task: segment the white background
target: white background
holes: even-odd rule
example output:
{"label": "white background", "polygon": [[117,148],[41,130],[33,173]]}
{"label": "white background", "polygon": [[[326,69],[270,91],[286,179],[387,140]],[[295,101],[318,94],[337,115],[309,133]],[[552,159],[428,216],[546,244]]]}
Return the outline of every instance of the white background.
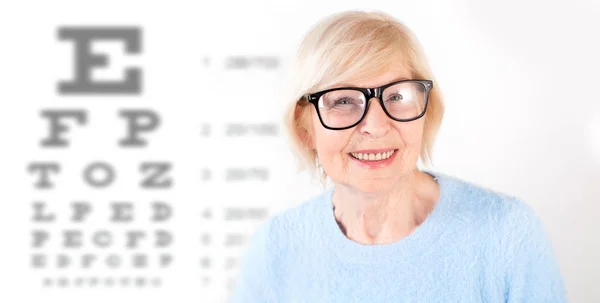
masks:
{"label": "white background", "polygon": [[[2,207],[0,213],[0,302],[162,302],[175,299],[179,302],[223,302],[223,286],[224,273],[211,271],[216,280],[214,288],[201,288],[196,259],[204,253],[195,240],[203,229],[219,235],[226,230],[251,229],[256,223],[198,222],[196,215],[204,205],[267,205],[273,213],[303,201],[320,190],[317,184],[296,173],[285,138],[224,138],[222,128],[225,122],[280,122],[284,101],[275,97],[295,48],[310,26],[326,15],[345,9],[383,10],[395,16],[412,28],[422,43],[445,98],[447,112],[435,147],[433,169],[523,198],[540,215],[552,243],[564,277],[570,302],[600,302],[600,236],[600,99],[597,92],[600,75],[600,2],[589,0],[561,1],[522,0],[494,1],[185,1],[3,1],[0,7],[0,101],[3,106],[0,122]],[[77,197],[93,197],[99,203],[112,199],[137,199],[141,206],[161,194],[181,215],[169,225],[180,241],[171,251],[181,263],[164,275],[168,284],[159,289],[140,288],[42,289],[38,274],[29,267],[31,215],[30,203],[36,198],[68,202]],[[93,73],[97,79],[119,79],[123,66],[139,66],[144,70],[143,95],[136,97],[66,97],[55,94],[56,82],[72,77],[72,43],[57,41],[57,27],[73,25],[135,25],[143,27],[142,56],[126,56],[120,44],[96,43],[92,49],[110,54],[110,68]],[[144,108],[158,111],[163,121],[159,132],[149,137],[150,147],[130,153],[116,147],[116,141],[124,135],[124,124],[117,114],[119,108]],[[69,132],[70,149],[54,151],[40,148],[38,142],[48,134],[47,122],[39,116],[40,109],[79,108],[88,109],[88,126]],[[231,164],[265,166],[271,169],[270,182],[241,185],[215,181],[210,187],[194,181],[195,169],[210,167],[218,173]],[[140,178],[137,165],[141,159],[171,161],[179,169],[172,175],[179,186],[164,194],[146,193],[135,187]],[[259,70],[232,73],[214,65],[203,67],[202,59],[209,56],[215,64],[233,55],[277,56],[284,66],[276,71]],[[118,168],[119,180],[109,191],[94,193],[82,183],[80,172],[86,163],[102,158]],[[34,178],[25,171],[28,163],[38,160],[56,160],[64,166],[57,189],[50,194],[33,191]],[[197,136],[201,123],[212,123],[216,133],[209,139]],[[216,256],[224,253],[217,248],[207,253]]]}

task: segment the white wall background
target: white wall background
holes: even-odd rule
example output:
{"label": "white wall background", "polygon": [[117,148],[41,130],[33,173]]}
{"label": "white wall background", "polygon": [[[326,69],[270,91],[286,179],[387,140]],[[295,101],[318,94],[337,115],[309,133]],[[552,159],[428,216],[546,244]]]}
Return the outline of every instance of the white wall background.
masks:
{"label": "white wall background", "polygon": [[[151,108],[160,112],[164,121],[162,132],[155,134],[143,157],[171,161],[183,168],[174,177],[182,186],[167,196],[181,213],[198,211],[197,205],[265,205],[274,212],[295,205],[320,190],[303,175],[295,175],[285,139],[228,139],[217,135],[205,142],[195,136],[201,121],[213,123],[218,130],[222,121],[279,121],[283,103],[273,97],[257,95],[264,89],[278,89],[296,45],[310,25],[328,14],[345,9],[380,9],[396,16],[417,32],[445,97],[447,111],[434,153],[434,169],[523,198],[539,213],[551,239],[564,276],[570,302],[600,302],[600,236],[600,98],[596,92],[600,78],[600,2],[589,0],[559,1],[524,0],[492,1],[461,0],[449,1],[164,1],[62,1],[1,1],[0,10],[0,103],[4,107],[0,118],[2,207],[0,213],[0,291],[0,301],[23,302],[130,302],[134,300],[152,303],[175,298],[180,302],[223,302],[223,287],[201,288],[197,279],[195,258],[202,253],[195,243],[180,244],[174,252],[183,262],[168,274],[169,284],[159,290],[105,289],[40,289],[37,274],[29,266],[30,202],[39,195],[31,190],[32,177],[24,169],[30,161],[55,159],[67,166],[63,183],[53,197],[73,199],[73,190],[89,193],[80,184],[78,169],[93,159],[104,158],[123,169],[123,182],[107,195],[107,199],[130,195],[147,198],[126,183],[140,177],[127,165],[140,157],[117,149],[115,142],[125,131],[115,112],[122,107]],[[56,40],[56,27],[66,25],[142,25],[144,32],[142,57],[122,56],[122,46],[98,43],[94,50],[111,53],[111,69],[93,74],[99,79],[120,77],[122,66],[138,65],[144,68],[144,95],[136,98],[66,98],[55,95],[55,82],[71,77],[72,45]],[[52,152],[40,148],[37,142],[47,134],[47,124],[39,116],[39,109],[85,107],[90,111],[88,130],[69,133],[74,145],[68,151]],[[219,168],[233,163],[269,166],[272,177],[268,184],[230,185],[222,182],[206,188],[192,182],[189,166]],[[205,55],[216,61],[230,55],[271,55],[283,58],[284,68],[277,71],[231,72],[201,66]],[[181,239],[192,239],[203,227],[191,214],[170,225]],[[216,222],[208,228],[212,231],[243,229],[253,225],[234,226],[225,222]],[[249,93],[246,98],[231,99],[231,84]],[[210,253],[220,255],[218,248]]]}

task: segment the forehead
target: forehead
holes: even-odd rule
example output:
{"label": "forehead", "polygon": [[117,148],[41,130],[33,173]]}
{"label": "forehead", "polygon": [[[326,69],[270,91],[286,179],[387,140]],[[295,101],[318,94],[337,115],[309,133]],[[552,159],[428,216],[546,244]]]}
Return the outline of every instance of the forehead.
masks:
{"label": "forehead", "polygon": [[382,86],[389,83],[402,80],[411,79],[411,75],[410,71],[406,68],[400,65],[396,65],[391,67],[384,71],[375,74],[375,75],[367,77],[356,77],[352,79],[341,81],[335,84],[334,87],[361,87],[370,88]]}

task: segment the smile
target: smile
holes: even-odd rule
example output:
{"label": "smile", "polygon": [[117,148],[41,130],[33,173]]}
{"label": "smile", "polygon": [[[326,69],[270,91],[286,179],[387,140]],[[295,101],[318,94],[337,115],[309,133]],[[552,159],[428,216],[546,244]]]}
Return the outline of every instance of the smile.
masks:
{"label": "smile", "polygon": [[384,160],[389,158],[394,154],[396,150],[394,149],[395,150],[383,151],[385,152],[371,153],[350,153],[350,155],[356,159],[366,161],[375,161]]}

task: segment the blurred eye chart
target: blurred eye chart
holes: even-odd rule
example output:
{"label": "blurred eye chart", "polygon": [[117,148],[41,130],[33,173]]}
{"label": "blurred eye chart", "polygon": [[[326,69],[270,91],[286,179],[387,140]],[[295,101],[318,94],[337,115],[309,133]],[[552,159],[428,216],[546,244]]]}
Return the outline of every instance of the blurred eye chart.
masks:
{"label": "blurred eye chart", "polygon": [[[381,10],[396,16],[414,30],[424,47],[450,106],[436,146],[434,169],[518,194],[535,204],[543,198],[510,177],[510,167],[535,168],[515,151],[510,161],[488,161],[484,158],[503,159],[502,151],[492,146],[516,146],[520,129],[550,124],[564,113],[573,114],[581,107],[556,107],[531,124],[528,117],[538,105],[534,102],[516,108],[491,106],[507,100],[494,92],[488,104],[480,101],[482,94],[509,84],[492,84],[513,76],[514,106],[527,99],[555,100],[526,91],[526,87],[547,85],[548,67],[544,60],[561,54],[560,49],[546,55],[532,55],[547,46],[519,44],[524,35],[506,44],[496,43],[520,30],[515,26],[504,28],[500,12],[515,12],[515,20],[525,25],[528,13],[537,12],[539,2],[506,4],[505,8],[468,1],[445,2],[441,1],[375,1],[367,5],[358,1],[72,1],[4,1],[0,6],[0,61],[0,99],[4,107],[2,118],[2,174],[3,210],[0,215],[2,243],[0,285],[0,302],[31,302],[228,302],[247,244],[257,227],[267,218],[320,192],[323,187],[305,173],[298,173],[282,120],[287,101],[281,97],[293,55],[304,34],[322,17],[346,9]],[[590,100],[589,107],[572,125],[585,141],[586,159],[595,164],[576,171],[594,179],[600,160],[600,106]],[[563,245],[557,214],[541,211],[555,240],[572,299],[591,297],[589,284],[574,269],[576,258]],[[549,13],[536,19],[546,27],[560,11],[581,22],[572,24],[572,30],[600,25],[591,21],[599,6],[582,0],[578,8],[549,5]],[[598,44],[572,38],[586,56],[599,53]],[[505,137],[500,136],[495,115],[519,121],[502,127]],[[552,136],[539,135],[539,149],[548,151]],[[564,62],[555,66],[564,76],[574,75]],[[599,249],[579,253],[579,259],[592,258]],[[578,85],[591,88],[595,83],[584,76]],[[556,178],[540,176],[547,182],[561,183]],[[493,137],[482,139],[482,128]],[[498,138],[516,138],[512,141],[497,142]],[[598,60],[588,63],[598,69]]]}

